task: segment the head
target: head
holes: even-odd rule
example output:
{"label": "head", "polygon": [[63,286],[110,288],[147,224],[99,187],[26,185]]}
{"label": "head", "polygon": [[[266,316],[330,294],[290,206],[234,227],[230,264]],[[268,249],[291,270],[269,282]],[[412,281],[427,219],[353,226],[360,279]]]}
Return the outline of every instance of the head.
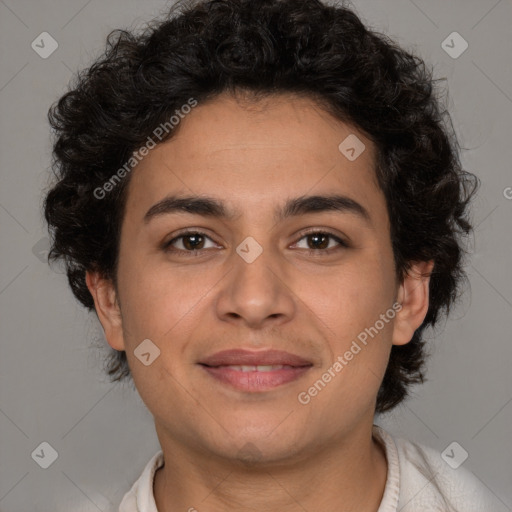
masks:
{"label": "head", "polygon": [[[78,76],[71,89],[50,109],[49,120],[55,131],[54,166],[57,180],[45,198],[44,212],[53,238],[49,259],[64,258],[72,292],[84,306],[97,314],[112,352],[106,368],[113,382],[133,378],[142,397],[159,422],[186,442],[196,432],[220,449],[222,429],[229,423],[244,441],[261,439],[261,429],[283,417],[283,403],[296,412],[289,433],[295,444],[308,431],[312,441],[321,429],[332,437],[366,414],[391,410],[406,398],[412,385],[423,381],[426,355],[425,329],[435,326],[457,300],[463,279],[464,237],[471,232],[466,209],[479,181],[462,169],[449,114],[441,108],[432,74],[421,60],[383,35],[368,29],[351,9],[309,1],[212,0],[182,4],[138,34],[118,30],[110,34],[104,55]],[[311,361],[310,377],[267,394],[218,393],[198,363],[215,351],[236,348],[272,348],[294,352]],[[361,349],[307,404],[297,402],[297,391],[305,391],[351,348],[356,339]],[[161,351],[159,357],[147,367],[136,356],[136,349],[147,338]],[[328,421],[329,411],[342,409],[347,417]],[[356,141],[356,158],[346,151]],[[244,259],[241,248],[253,255]]]}

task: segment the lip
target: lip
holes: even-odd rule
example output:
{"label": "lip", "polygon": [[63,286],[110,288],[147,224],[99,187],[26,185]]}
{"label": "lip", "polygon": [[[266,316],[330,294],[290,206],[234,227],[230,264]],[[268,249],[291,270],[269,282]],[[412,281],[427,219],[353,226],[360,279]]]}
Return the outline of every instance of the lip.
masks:
{"label": "lip", "polygon": [[311,366],[312,362],[305,359],[295,354],[278,350],[269,350],[251,351],[243,349],[232,349],[218,352],[200,361],[200,364],[212,367],[231,365],[244,365],[248,366],[257,365],[283,365],[297,367]]}
{"label": "lip", "polygon": [[[311,362],[297,355],[282,351],[274,350],[268,350],[255,352],[242,349],[221,351],[206,358],[199,363],[206,373],[219,382],[241,391],[248,392],[264,392],[296,380],[314,366]],[[240,366],[282,366],[282,367],[265,371],[241,369]]]}

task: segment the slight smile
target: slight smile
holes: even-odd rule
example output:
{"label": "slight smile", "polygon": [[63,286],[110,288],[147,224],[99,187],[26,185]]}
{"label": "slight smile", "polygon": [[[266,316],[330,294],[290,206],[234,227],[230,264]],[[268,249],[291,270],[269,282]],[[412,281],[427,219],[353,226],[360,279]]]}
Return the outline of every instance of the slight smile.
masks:
{"label": "slight smile", "polygon": [[203,360],[199,363],[209,375],[218,381],[245,392],[264,392],[296,380],[310,369],[314,365],[310,361],[297,355],[286,352],[274,350],[268,350],[255,352],[242,349],[235,349],[219,352]]}

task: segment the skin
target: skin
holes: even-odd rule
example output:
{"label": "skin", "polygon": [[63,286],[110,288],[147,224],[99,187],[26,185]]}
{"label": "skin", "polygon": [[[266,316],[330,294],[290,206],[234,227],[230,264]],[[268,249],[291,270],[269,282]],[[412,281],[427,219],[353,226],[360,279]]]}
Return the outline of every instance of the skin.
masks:
{"label": "skin", "polygon": [[[371,434],[377,395],[393,345],[407,344],[427,314],[429,274],[434,262],[416,262],[403,282],[396,281],[385,197],[375,181],[375,146],[362,132],[328,115],[310,99],[286,95],[273,96],[260,103],[244,103],[226,94],[198,106],[182,120],[176,136],[152,149],[131,174],[121,235],[117,291],[110,281],[93,272],[87,272],[87,282],[110,347],[126,351],[136,388],[152,414],[166,465],[157,472],[153,488],[159,512],[185,511],[195,507],[199,512],[252,511],[377,511],[382,498],[387,474],[386,454]],[[314,366],[298,380],[258,394],[239,391],[217,382],[197,364],[200,359],[221,350],[241,347],[251,350],[273,348],[295,353],[312,361]],[[320,211],[275,222],[272,211],[290,197],[342,193],[363,205],[371,215],[369,224],[352,212]],[[147,210],[169,194],[208,195],[223,201],[239,214],[230,221],[184,212],[159,215],[146,224],[143,219]],[[362,331],[375,323],[397,301],[403,308],[306,406],[298,402],[297,395],[312,386]],[[175,238],[184,227],[198,229],[210,237],[199,240],[199,257],[184,254],[194,248],[190,238],[175,240],[173,247],[182,253],[164,252],[162,244]],[[355,134],[367,147],[355,161],[348,161],[337,147],[349,134]],[[160,349],[160,356],[147,367],[133,355],[138,345],[148,337]],[[261,255],[249,264],[235,250],[250,235],[264,249]],[[324,243],[302,233],[309,228],[343,238],[350,246],[343,247],[330,237]]]}

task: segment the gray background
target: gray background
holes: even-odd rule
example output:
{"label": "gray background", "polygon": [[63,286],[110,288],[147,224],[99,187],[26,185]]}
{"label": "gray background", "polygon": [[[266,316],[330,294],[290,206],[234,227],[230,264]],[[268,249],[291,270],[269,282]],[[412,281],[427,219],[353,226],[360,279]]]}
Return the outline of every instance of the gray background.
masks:
{"label": "gray background", "polygon": [[[160,0],[140,1],[128,0],[0,0],[0,140],[0,213],[1,245],[0,292],[0,512],[54,511],[114,511],[151,456],[159,449],[152,418],[137,394],[130,386],[111,386],[102,372],[102,330],[93,314],[87,314],[72,296],[61,268],[50,269],[45,262],[46,230],[40,214],[42,192],[49,182],[50,142],[46,113],[51,103],[64,93],[73,72],[86,65],[103,50],[105,37],[114,28],[134,27],[165,11],[171,3]],[[452,318],[432,338],[428,382],[415,390],[413,398],[390,414],[376,421],[396,435],[443,450],[455,440],[470,454],[464,464],[501,500],[502,508],[493,512],[512,510],[512,382],[510,377],[512,316],[511,227],[512,201],[505,196],[506,187],[512,187],[512,1],[496,0],[388,0],[384,2],[354,0],[353,4],[365,23],[389,35],[433,64],[436,77],[447,77],[448,104],[461,145],[466,149],[461,156],[465,168],[479,175],[483,185],[475,203],[473,218],[477,227],[473,255],[468,266],[471,286]],[[58,452],[58,459],[47,469],[40,468],[30,455],[45,440]],[[440,44],[454,31],[458,31],[470,46],[458,59],[448,55]],[[58,49],[44,60],[30,45],[45,30],[58,42]]]}

